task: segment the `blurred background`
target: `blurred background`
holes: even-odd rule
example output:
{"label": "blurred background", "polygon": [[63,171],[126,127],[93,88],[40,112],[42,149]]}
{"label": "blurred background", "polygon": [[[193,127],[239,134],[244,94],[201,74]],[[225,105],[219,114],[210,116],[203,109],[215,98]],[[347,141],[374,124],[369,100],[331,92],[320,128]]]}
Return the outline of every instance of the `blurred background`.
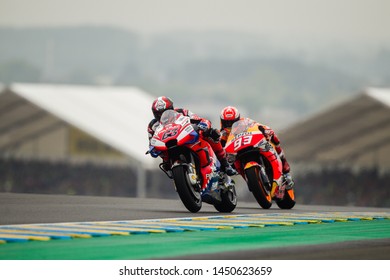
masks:
{"label": "blurred background", "polygon": [[[272,127],[279,134],[288,160],[289,152],[296,183],[298,203],[376,206],[390,207],[389,163],[390,121],[389,113],[390,101],[390,2],[386,0],[328,0],[267,1],[263,0],[167,0],[163,1],[79,0],[0,0],[0,123],[0,191],[160,197],[176,197],[171,181],[156,168],[159,162],[136,168],[133,154],[106,137],[88,126],[100,127],[98,122],[82,125],[77,120],[73,122],[57,112],[59,108],[45,107],[22,94],[31,89],[12,87],[16,84],[101,87],[108,88],[136,88],[142,90],[147,101],[161,95],[172,97],[175,106],[184,107],[211,120],[215,127],[219,127],[219,113],[225,105],[237,106],[242,114]],[[73,139],[63,144],[62,152],[54,152],[54,148],[38,153],[33,143],[42,142],[46,148],[53,144],[53,137],[47,138],[36,130],[21,137],[27,127],[42,125],[42,119],[27,123],[31,106],[63,121],[62,134],[66,139],[75,128],[88,134],[78,138],[92,145],[87,156],[69,152]],[[126,122],[141,129],[131,136],[141,138],[145,144],[138,147],[143,152],[147,149],[146,126],[151,118],[150,103],[139,103],[146,114],[140,119],[132,119],[131,112]],[[116,164],[111,158],[102,161],[108,153],[101,153],[102,144],[126,156]],[[355,143],[358,131],[372,135],[362,143]],[[252,199],[242,182],[240,200]],[[311,156],[300,157],[300,147],[309,147]],[[357,160],[359,154],[371,153],[373,159],[364,158]],[[323,157],[322,144],[332,156]],[[370,95],[372,88],[380,90],[380,94]],[[344,147],[353,150],[346,156]],[[373,146],[379,149],[366,149]]]}

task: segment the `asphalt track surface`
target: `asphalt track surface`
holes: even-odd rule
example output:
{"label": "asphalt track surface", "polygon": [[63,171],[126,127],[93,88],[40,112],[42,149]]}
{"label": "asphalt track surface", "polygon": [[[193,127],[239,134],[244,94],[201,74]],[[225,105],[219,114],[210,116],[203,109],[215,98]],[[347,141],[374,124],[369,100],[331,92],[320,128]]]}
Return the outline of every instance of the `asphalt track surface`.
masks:
{"label": "asphalt track surface", "polygon": [[[178,218],[195,218],[221,215],[210,205],[204,204],[200,212],[196,213],[191,213],[187,211],[179,200],[144,199],[130,198],[52,195],[0,193],[0,225],[36,224],[43,223],[81,222],[96,221],[112,221]],[[299,246],[279,248],[249,249],[220,253],[188,255],[174,259],[290,259],[312,259],[316,260],[357,259],[365,260],[376,259],[390,260],[390,237],[381,239],[364,239],[337,243]],[[275,204],[271,209],[265,210],[261,209],[256,203],[245,203],[239,202],[237,207],[232,214],[237,215],[270,213],[279,214],[296,214],[334,212],[380,212],[390,214],[390,208],[345,207],[297,205],[291,210],[280,210]]]}

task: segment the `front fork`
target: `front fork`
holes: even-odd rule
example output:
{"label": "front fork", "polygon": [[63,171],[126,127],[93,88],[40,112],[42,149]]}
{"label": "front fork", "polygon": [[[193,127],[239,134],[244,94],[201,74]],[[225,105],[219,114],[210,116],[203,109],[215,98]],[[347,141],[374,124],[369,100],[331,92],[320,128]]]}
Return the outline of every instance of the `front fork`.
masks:
{"label": "front fork", "polygon": [[179,158],[173,162],[172,161],[171,167],[172,169],[180,165],[186,166],[187,170],[188,178],[190,183],[193,187],[195,191],[200,191],[201,189],[200,187],[201,183],[199,179],[195,164],[194,163],[194,159],[192,155],[190,155],[190,163],[183,154],[180,154]]}
{"label": "front fork", "polygon": [[250,168],[254,166],[256,166],[259,168],[259,172],[263,183],[264,183],[266,190],[270,191],[271,196],[272,198],[283,199],[285,194],[286,188],[285,184],[283,182],[283,178],[279,178],[278,180],[274,180],[271,185],[271,183],[266,173],[264,165],[259,163],[255,161],[250,161],[245,164],[244,169],[245,170]]}
{"label": "front fork", "polygon": [[194,164],[192,162],[187,165],[188,170],[188,174],[189,178],[191,184],[194,185],[200,184],[199,179],[198,181],[198,176],[196,172],[196,168]]}

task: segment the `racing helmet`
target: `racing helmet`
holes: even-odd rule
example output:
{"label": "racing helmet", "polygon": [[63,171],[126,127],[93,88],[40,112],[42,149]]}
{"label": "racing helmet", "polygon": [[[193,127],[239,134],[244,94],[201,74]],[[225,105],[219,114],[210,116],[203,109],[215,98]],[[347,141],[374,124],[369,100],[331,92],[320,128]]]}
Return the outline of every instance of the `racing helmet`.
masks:
{"label": "racing helmet", "polygon": [[221,112],[220,118],[221,122],[221,127],[222,129],[227,128],[231,128],[234,122],[238,121],[240,118],[240,114],[237,108],[236,108],[232,106],[226,106]]}
{"label": "racing helmet", "polygon": [[155,120],[156,118],[159,122],[162,115],[164,111],[171,109],[173,110],[174,109],[173,105],[173,101],[169,98],[165,96],[161,96],[159,97],[153,101],[152,106],[152,110]]}

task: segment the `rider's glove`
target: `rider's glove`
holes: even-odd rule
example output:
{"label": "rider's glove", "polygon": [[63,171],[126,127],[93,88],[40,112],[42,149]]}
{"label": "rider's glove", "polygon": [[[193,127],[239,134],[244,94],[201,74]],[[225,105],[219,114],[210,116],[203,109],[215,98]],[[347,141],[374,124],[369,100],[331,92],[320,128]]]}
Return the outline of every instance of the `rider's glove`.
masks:
{"label": "rider's glove", "polygon": [[210,138],[216,143],[220,141],[221,135],[220,131],[216,129],[209,129],[209,130],[205,135]]}

